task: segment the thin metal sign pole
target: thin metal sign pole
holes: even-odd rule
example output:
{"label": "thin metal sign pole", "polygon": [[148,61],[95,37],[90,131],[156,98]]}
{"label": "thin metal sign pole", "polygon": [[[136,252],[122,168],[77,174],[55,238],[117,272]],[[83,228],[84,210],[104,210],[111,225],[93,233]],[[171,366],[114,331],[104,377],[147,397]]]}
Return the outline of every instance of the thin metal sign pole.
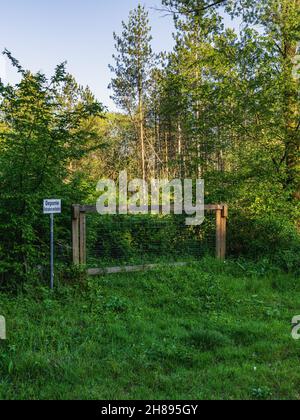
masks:
{"label": "thin metal sign pole", "polygon": [[61,214],[61,199],[45,199],[43,202],[43,208],[44,214],[49,215],[50,215],[50,287],[52,291],[54,288],[54,274],[55,276],[54,269],[54,214]]}
{"label": "thin metal sign pole", "polygon": [[54,287],[54,214],[52,214],[54,213],[50,214],[50,250],[51,248],[50,255],[50,287],[52,291]]}

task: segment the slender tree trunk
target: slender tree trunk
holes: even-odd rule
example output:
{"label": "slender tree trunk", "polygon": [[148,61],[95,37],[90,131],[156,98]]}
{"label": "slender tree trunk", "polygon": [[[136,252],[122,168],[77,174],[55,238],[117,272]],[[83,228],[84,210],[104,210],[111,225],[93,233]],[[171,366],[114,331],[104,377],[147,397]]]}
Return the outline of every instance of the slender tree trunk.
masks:
{"label": "slender tree trunk", "polygon": [[139,107],[138,105],[139,111],[138,110],[139,117],[138,115],[139,121],[139,132],[140,140],[141,152],[142,172],[142,176],[143,180],[146,180],[146,174],[145,153],[145,146],[144,125],[144,112],[143,108],[142,89],[140,85],[139,90]]}
{"label": "slender tree trunk", "polygon": [[[202,81],[199,69],[199,64],[198,62],[199,58],[198,49],[200,46],[202,41],[201,28],[200,21],[201,23],[203,17],[201,12],[195,24],[196,34],[196,39],[194,43],[196,50],[195,58],[196,66],[196,73],[195,71],[197,97],[200,90]],[[197,174],[198,178],[203,178],[205,170],[204,169],[204,160],[205,162],[204,153],[204,143],[202,137],[198,134],[196,135],[197,163]],[[200,125],[201,105],[199,100],[197,98],[196,103],[196,114],[197,130],[199,129]]]}
{"label": "slender tree trunk", "polygon": [[183,177],[183,173],[182,156],[182,133],[181,124],[179,120],[178,121],[177,127],[178,135],[178,149],[177,154],[179,161],[179,175],[182,180]]}
{"label": "slender tree trunk", "polygon": [[[298,43],[289,41],[289,28],[285,29],[283,42],[284,60],[284,78],[286,82],[284,112],[285,116],[286,136],[285,142],[286,182],[287,188],[292,189],[292,198],[300,199],[300,169],[299,165],[300,137],[300,114],[298,98],[299,93],[298,90],[298,75],[294,73],[295,59],[297,59],[297,53]],[[300,8],[300,0],[294,0],[294,2],[287,4],[283,10],[282,19],[285,21],[293,8]]]}
{"label": "slender tree trunk", "polygon": [[165,137],[165,161],[166,169],[165,167],[166,171],[167,177],[169,177],[169,152],[168,137],[168,133],[166,130]]}
{"label": "slender tree trunk", "polygon": [[156,164],[155,171],[156,171],[155,174],[159,176],[160,170],[160,164],[159,159],[161,156],[161,150],[160,131],[160,123],[158,113],[156,113],[155,116],[155,147],[157,154]]}

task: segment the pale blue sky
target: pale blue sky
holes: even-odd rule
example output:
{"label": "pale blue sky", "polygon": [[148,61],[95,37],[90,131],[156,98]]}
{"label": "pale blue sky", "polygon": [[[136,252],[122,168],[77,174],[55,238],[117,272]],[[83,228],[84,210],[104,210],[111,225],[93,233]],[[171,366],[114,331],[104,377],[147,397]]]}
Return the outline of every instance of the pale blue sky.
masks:
{"label": "pale blue sky", "polygon": [[[138,4],[138,0],[12,0],[1,2],[0,49],[7,48],[20,60],[23,66],[34,71],[41,70],[50,75],[55,65],[65,60],[68,60],[68,69],[76,78],[80,84],[89,85],[99,100],[112,109],[113,105],[109,98],[110,93],[107,88],[110,80],[110,72],[107,65],[112,62],[111,58],[113,51],[113,31],[120,32],[121,20],[127,20],[129,11]],[[172,19],[167,17],[162,18],[160,14],[150,9],[151,7],[160,6],[160,0],[147,0],[143,2],[149,9],[154,38],[153,46],[156,51],[171,49],[173,44],[172,36],[173,26]],[[15,78],[10,69],[6,69],[7,80],[14,81]]]}
{"label": "pale blue sky", "polygon": [[[111,109],[115,108],[109,97],[110,93],[107,87],[110,80],[110,72],[107,65],[112,62],[113,44],[113,31],[120,32],[122,20],[127,20],[129,11],[138,5],[140,0],[15,0],[1,1],[0,49],[8,48],[24,67],[34,71],[41,70],[50,75],[57,64],[63,61],[68,60],[68,69],[76,78],[80,84],[89,85],[99,100]],[[172,17],[162,17],[162,14],[150,8],[161,6],[161,0],[146,0],[141,2],[149,9],[151,24],[153,31],[153,46],[155,51],[171,50],[173,45],[172,33],[173,29]],[[11,70],[7,68],[6,79],[12,82],[16,80]],[[3,61],[0,65],[0,72],[3,73]]]}

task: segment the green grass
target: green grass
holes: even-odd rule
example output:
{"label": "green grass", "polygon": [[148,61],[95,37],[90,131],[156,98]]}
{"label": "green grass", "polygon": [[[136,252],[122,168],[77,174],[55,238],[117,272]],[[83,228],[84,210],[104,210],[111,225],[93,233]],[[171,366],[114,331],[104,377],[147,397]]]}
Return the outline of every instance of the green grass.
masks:
{"label": "green grass", "polygon": [[8,341],[0,344],[0,399],[299,399],[300,379],[299,367],[300,357],[300,343],[291,338],[291,319],[300,313],[300,281],[294,276],[284,274],[260,265],[227,263],[219,264],[210,259],[189,267],[171,268],[144,273],[126,274],[91,279],[78,287],[60,285],[53,294],[47,288],[30,286],[19,296],[0,295],[0,314],[7,318]]}

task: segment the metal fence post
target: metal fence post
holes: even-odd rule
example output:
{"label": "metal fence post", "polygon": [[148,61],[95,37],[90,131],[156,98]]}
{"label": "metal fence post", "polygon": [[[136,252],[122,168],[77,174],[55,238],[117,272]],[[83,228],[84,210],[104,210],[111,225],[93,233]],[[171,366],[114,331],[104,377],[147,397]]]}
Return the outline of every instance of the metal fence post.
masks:
{"label": "metal fence post", "polygon": [[50,287],[52,291],[54,287],[54,214],[52,214],[54,213],[50,214]]}

